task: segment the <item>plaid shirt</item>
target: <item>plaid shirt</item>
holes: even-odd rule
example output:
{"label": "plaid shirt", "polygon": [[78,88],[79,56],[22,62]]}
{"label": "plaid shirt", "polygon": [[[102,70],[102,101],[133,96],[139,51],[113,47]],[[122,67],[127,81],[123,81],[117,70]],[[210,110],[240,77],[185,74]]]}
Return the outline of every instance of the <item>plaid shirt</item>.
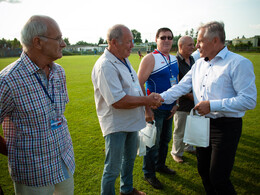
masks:
{"label": "plaid shirt", "polygon": [[[64,69],[59,64],[52,63],[48,84],[46,88],[51,98],[55,100],[53,105],[36,78],[36,73],[44,85],[43,76],[39,67],[34,64],[25,53],[22,53],[20,58],[15,62],[8,66],[0,72],[0,121],[3,127],[5,138],[7,142],[9,167],[11,176],[14,181],[30,186],[44,186],[51,185],[62,182],[65,178],[62,168],[62,159],[73,174],[75,167],[74,155],[71,137],[68,128],[67,122],[64,116],[65,106],[68,102],[68,98],[66,86],[66,81]],[[53,117],[53,109],[55,109],[57,117],[60,117],[62,121],[62,126],[52,131],[50,122]]]}

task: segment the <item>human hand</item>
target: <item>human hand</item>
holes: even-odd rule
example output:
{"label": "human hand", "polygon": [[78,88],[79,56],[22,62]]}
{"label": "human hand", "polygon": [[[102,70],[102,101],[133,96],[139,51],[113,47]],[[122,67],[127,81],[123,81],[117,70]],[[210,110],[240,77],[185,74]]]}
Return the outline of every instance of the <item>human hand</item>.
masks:
{"label": "human hand", "polygon": [[146,122],[152,122],[154,119],[154,114],[150,107],[146,106],[145,113],[145,118]]}
{"label": "human hand", "polygon": [[176,112],[179,106],[176,105],[175,104],[171,110],[171,113],[169,117],[166,119],[168,120],[173,117],[173,116]]}
{"label": "human hand", "polygon": [[148,100],[147,104],[153,109],[156,109],[163,104],[161,103],[165,101],[164,100],[160,95],[161,94],[156,93],[152,93],[148,96]]}
{"label": "human hand", "polygon": [[209,113],[210,113],[210,102],[208,101],[202,101],[198,103],[194,108],[194,110],[197,110],[199,114],[203,116]]}
{"label": "human hand", "polygon": [[192,101],[194,101],[193,93],[189,93],[185,95],[186,98]]}

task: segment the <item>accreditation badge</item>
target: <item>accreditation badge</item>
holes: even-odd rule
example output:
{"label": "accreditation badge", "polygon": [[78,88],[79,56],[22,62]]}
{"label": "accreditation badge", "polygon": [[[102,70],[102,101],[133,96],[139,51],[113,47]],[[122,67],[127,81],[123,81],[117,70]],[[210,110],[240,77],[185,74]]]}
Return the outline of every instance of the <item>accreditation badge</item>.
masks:
{"label": "accreditation badge", "polygon": [[62,118],[57,118],[53,120],[51,120],[51,129],[54,130],[60,128],[62,125]]}
{"label": "accreditation badge", "polygon": [[170,81],[171,86],[175,85],[176,83],[177,85],[177,81],[176,78],[172,77],[171,76]]}

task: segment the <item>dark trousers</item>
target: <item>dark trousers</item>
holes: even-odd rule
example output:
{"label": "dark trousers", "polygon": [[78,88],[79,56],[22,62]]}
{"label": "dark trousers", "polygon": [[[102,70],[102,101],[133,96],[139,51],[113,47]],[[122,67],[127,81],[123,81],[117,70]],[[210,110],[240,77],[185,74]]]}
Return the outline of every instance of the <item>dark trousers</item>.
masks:
{"label": "dark trousers", "polygon": [[197,153],[198,171],[202,179],[205,190],[207,194],[237,194],[230,180],[230,177],[234,162],[238,143],[241,135],[242,127],[242,118],[219,118],[217,119],[210,119],[210,146],[206,148],[201,147],[197,147]]}

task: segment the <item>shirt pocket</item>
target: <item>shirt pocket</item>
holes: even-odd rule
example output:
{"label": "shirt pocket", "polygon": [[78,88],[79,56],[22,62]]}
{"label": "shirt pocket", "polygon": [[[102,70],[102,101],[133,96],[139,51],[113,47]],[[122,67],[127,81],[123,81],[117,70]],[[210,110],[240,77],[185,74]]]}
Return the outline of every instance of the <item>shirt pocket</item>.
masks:
{"label": "shirt pocket", "polygon": [[65,108],[67,100],[67,94],[65,90],[64,91],[64,87],[61,82],[56,82],[55,85],[54,89],[55,101],[54,99],[55,103],[55,108],[57,113],[58,111],[58,115],[63,115],[64,111],[65,113]]}

